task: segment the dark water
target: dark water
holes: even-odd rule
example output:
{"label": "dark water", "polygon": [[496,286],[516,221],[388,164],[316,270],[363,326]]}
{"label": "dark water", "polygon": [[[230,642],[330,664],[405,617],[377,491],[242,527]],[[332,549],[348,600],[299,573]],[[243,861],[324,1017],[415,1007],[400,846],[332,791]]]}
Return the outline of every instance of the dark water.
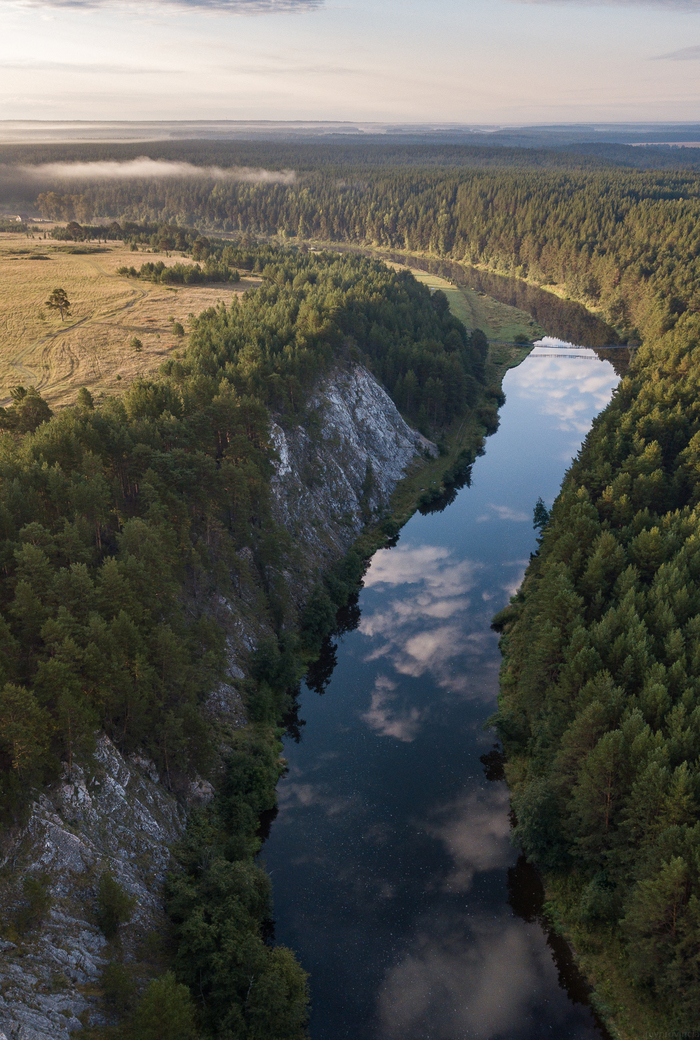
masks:
{"label": "dark water", "polygon": [[300,743],[288,742],[289,775],[279,785],[280,810],[263,853],[274,882],[276,940],[295,949],[312,979],[312,1040],[542,1040],[591,1040],[605,1035],[594,1019],[565,946],[541,923],[539,878],[511,845],[508,796],[484,721],[495,709],[500,654],[489,621],[517,588],[535,543],[531,514],[538,495],[550,503],[594,416],[605,406],[618,379],[610,364],[590,353],[590,360],[532,357],[507,375],[500,427],[473,468],[472,481],[442,513],[414,517],[403,530],[397,546],[375,554],[361,594],[359,627],[345,636],[337,649],[337,666],[323,697],[305,688],[300,713],[306,720]]}

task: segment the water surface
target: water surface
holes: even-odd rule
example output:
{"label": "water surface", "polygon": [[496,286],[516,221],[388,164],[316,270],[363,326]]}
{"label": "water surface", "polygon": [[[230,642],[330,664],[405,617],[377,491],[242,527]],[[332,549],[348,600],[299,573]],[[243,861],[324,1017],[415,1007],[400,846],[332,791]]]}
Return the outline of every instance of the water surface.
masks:
{"label": "water surface", "polygon": [[302,740],[286,742],[289,774],[279,785],[279,812],[262,853],[273,878],[277,941],[293,948],[312,977],[311,1040],[542,1040],[591,1040],[605,1035],[596,1023],[566,951],[539,921],[537,877],[511,845],[508,793],[492,754],[494,738],[482,725],[495,708],[500,653],[489,621],[518,587],[535,543],[531,512],[539,495],[550,505],[593,417],[605,406],[618,379],[610,364],[587,352],[588,359],[546,356],[566,349],[549,340],[506,377],[500,427],[473,468],[472,481],[443,512],[411,518],[395,547],[374,555],[359,601],[359,627],[345,635],[336,650],[337,666],[323,696],[305,687],[301,696]]}

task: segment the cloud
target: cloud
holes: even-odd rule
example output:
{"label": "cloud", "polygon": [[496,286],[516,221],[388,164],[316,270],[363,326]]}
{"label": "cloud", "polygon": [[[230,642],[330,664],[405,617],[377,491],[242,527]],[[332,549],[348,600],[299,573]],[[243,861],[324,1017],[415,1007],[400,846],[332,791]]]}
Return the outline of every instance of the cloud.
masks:
{"label": "cloud", "polygon": [[509,561],[502,564],[503,567],[516,567],[517,571],[514,577],[500,586],[506,593],[509,598],[515,594],[522,583],[529,560],[518,560],[516,561]]}
{"label": "cloud", "polygon": [[452,860],[453,867],[443,884],[443,891],[466,893],[471,889],[474,877],[479,872],[503,869],[513,861],[513,848],[510,841],[509,794],[504,784],[485,789],[474,791],[443,807],[433,813],[433,819],[422,826],[425,832],[441,841]]}
{"label": "cloud", "polygon": [[467,560],[456,563],[452,562],[450,549],[434,545],[421,545],[379,550],[373,557],[371,566],[363,580],[366,588],[382,584],[394,585],[411,584],[424,584],[429,591],[438,590],[442,600],[463,594],[473,587],[475,580],[474,576],[480,565]]}
{"label": "cloud", "polygon": [[[365,658],[366,662],[383,660],[391,664],[398,674],[418,679],[428,672],[440,688],[463,697],[492,697],[490,682],[481,690],[484,667],[488,671],[493,640],[486,621],[492,611],[479,596],[476,608],[466,593],[475,588],[486,565],[472,560],[455,560],[449,548],[437,546],[419,545],[378,551],[364,580],[366,588],[390,586],[397,596],[384,596],[380,607],[374,611],[366,607],[358,630],[373,642]],[[423,717],[422,712],[397,711],[385,686],[375,693],[365,720],[381,733],[403,739],[414,739]],[[480,668],[473,667],[475,658],[480,658]],[[465,658],[473,662],[467,667]]]}
{"label": "cloud", "polygon": [[453,1040],[457,1037],[483,1040],[517,1034],[524,1021],[530,1021],[539,1003],[546,1000],[548,1020],[553,1035],[576,1037],[593,1035],[580,1020],[588,1013],[571,1012],[568,1000],[559,998],[555,967],[548,949],[541,940],[537,925],[523,927],[504,917],[461,917],[451,912],[450,918],[424,919],[414,935],[408,951],[399,962],[388,971],[379,994],[379,1015],[381,1035],[389,1040]]}
{"label": "cloud", "polygon": [[[515,510],[506,505],[500,505],[491,503],[487,506],[495,515],[497,520],[519,522],[530,522],[531,516],[522,511]],[[476,522],[485,522],[494,518],[491,514],[482,514],[476,518]]]}
{"label": "cloud", "polygon": [[174,68],[164,69],[149,67],[140,67],[121,64],[66,62],[47,60],[1,60],[0,69],[5,70],[40,72],[64,72],[94,74],[129,75],[138,74],[157,74],[164,73],[181,74],[183,70]]}
{"label": "cloud", "polygon": [[[521,397],[535,402],[542,413],[557,418],[559,430],[575,434],[578,443],[588,431],[591,424],[588,417],[596,414],[606,406],[610,398],[611,387],[619,381],[609,361],[590,368],[581,365],[580,356],[586,356],[581,350],[575,358],[557,357],[540,348],[567,346],[563,341],[546,338],[538,343],[530,357],[531,363],[521,365],[514,371]],[[594,351],[586,351],[587,355],[593,357]],[[555,388],[557,381],[561,383],[560,389]]]}
{"label": "cloud", "polygon": [[72,180],[126,180],[140,178],[198,178],[239,181],[255,183],[269,183],[292,184],[296,181],[296,173],[291,170],[273,171],[243,167],[222,168],[215,166],[198,166],[185,162],[153,160],[145,155],[136,159],[121,162],[107,161],[63,163],[50,163],[34,165],[0,167],[0,174],[14,176],[18,174],[37,181]]}
{"label": "cloud", "polygon": [[360,717],[381,736],[389,736],[407,743],[414,741],[418,735],[422,723],[428,712],[415,706],[409,709],[397,710],[394,703],[397,697],[394,691],[397,685],[387,678],[380,675],[376,680],[369,710]]}
{"label": "cloud", "polygon": [[13,6],[62,10],[86,10],[105,9],[139,11],[146,14],[156,9],[183,8],[224,13],[236,15],[254,15],[298,13],[317,9],[323,6],[325,0],[147,0],[137,3],[133,0],[16,0]]}
{"label": "cloud", "polygon": [[654,56],[651,60],[672,60],[679,61],[700,60],[700,45],[693,45],[676,51]]}

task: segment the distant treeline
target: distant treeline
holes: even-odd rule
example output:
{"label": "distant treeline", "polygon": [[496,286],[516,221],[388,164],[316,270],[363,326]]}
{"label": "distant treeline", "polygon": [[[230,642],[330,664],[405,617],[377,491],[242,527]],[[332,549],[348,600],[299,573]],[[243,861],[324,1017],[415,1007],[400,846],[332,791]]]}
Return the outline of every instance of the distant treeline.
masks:
{"label": "distant treeline", "polygon": [[494,621],[503,632],[504,659],[498,726],[506,748],[517,836],[530,859],[565,880],[568,887],[568,923],[585,931],[581,943],[622,944],[627,977],[654,997],[678,1028],[693,1030],[700,1004],[700,531],[700,353],[696,329],[691,336],[675,331],[641,350],[638,361],[594,426],[566,478],[549,520],[545,512],[542,542],[516,598]]}
{"label": "distant treeline", "polygon": [[565,286],[570,295],[599,310],[624,333],[658,336],[700,305],[700,176],[691,171],[655,173],[611,169],[588,172],[424,169],[351,167],[308,172],[292,185],[243,183],[202,178],[102,182],[86,187],[80,194],[40,196],[40,206],[47,217],[93,219],[109,214],[140,221],[175,221],[180,224],[216,227],[226,231],[362,243],[388,248],[417,251],[470,263],[482,264],[499,273]]}
{"label": "distant treeline", "polygon": [[192,818],[167,894],[178,947],[175,964],[180,980],[190,985],[202,1037],[302,1039],[307,1012],[306,977],[289,951],[265,943],[262,924],[271,916],[269,879],[253,859],[260,848],[259,815],[274,806],[282,719],[293,703],[290,691],[316,655],[362,573],[362,561],[352,552],[309,593],[301,617],[284,575],[295,559],[289,536],[273,522],[269,505],[273,450],[269,437],[271,408],[282,423],[304,421],[310,387],[334,365],[362,359],[399,386],[410,413],[439,423],[466,411],[483,377],[484,344],[450,315],[445,298],[403,274],[357,256],[302,254],[268,248],[240,250],[240,258],[262,269],[263,286],[196,318],[187,351],[166,361],[158,378],[134,382],[123,395],[95,404],[86,388],[75,406],[53,416],[35,389],[14,388],[12,404],[0,412],[0,646],[0,812],[5,823],[20,820],[28,799],[92,748],[96,728],[103,728],[121,749],[152,755],[167,785],[182,791],[191,770],[210,776],[219,746],[199,710],[204,698],[225,675],[224,621],[215,608],[223,595],[266,621],[272,636],[251,655],[248,680],[240,684],[250,723],[242,730],[227,734],[223,769],[214,803]]}
{"label": "distant treeline", "polygon": [[679,169],[697,167],[700,160],[699,150],[694,148],[673,148],[660,142],[642,147],[608,141],[543,140],[541,135],[512,135],[509,141],[497,133],[480,142],[459,140],[459,136],[443,133],[393,136],[377,134],[296,137],[292,134],[271,140],[235,140],[191,139],[138,142],[95,142],[0,144],[0,186],[12,185],[17,191],[28,187],[26,174],[17,173],[13,176],[12,168],[21,165],[138,160],[146,153],[151,159],[189,163],[196,166],[236,167],[307,171],[324,168],[330,170],[352,167],[397,167],[546,170],[592,170],[613,166],[647,169]]}

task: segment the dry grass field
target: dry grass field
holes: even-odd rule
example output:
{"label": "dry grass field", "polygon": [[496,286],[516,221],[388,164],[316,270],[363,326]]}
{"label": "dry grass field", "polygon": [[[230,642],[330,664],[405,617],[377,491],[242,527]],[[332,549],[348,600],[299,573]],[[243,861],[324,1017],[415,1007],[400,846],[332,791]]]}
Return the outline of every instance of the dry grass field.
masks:
{"label": "dry grass field", "polygon": [[[87,386],[94,395],[118,391],[126,380],[154,373],[167,354],[182,347],[188,340],[173,333],[173,320],[188,329],[188,317],[259,284],[258,278],[242,278],[241,283],[192,286],[162,286],[117,275],[117,268],[161,260],[166,264],[193,262],[176,254],[134,253],[119,242],[99,246],[89,243],[71,244],[13,233],[0,233],[0,405],[10,402],[10,388],[19,384],[36,386],[53,408],[72,403],[80,386]],[[64,288],[71,303],[70,315],[62,322],[58,312],[45,307],[45,301],[56,286]],[[142,351],[136,351],[130,344],[135,337],[142,342]]]}

